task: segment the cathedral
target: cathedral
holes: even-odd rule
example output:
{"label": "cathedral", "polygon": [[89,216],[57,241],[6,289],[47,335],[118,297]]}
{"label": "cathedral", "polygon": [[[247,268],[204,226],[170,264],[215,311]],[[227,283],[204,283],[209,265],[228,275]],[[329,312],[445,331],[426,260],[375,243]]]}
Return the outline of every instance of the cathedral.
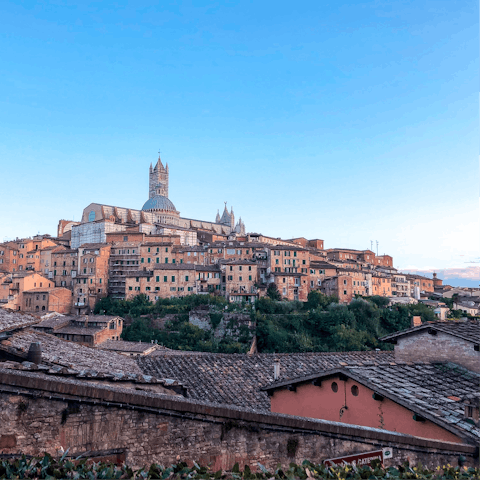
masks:
{"label": "cathedral", "polygon": [[245,235],[245,225],[241,219],[236,223],[232,207],[229,212],[225,203],[223,214],[218,211],[214,222],[186,218],[182,217],[169,197],[169,170],[168,163],[164,166],[159,155],[158,161],[154,167],[151,163],[149,170],[149,185],[148,198],[141,209],[142,210],[92,203],[84,209],[80,224],[73,226],[71,244],[72,248],[77,248],[84,243],[102,243],[106,241],[106,234],[112,232],[131,231],[134,227],[140,232],[152,234],[172,234],[179,235],[183,244],[197,245],[197,230],[227,236]]}

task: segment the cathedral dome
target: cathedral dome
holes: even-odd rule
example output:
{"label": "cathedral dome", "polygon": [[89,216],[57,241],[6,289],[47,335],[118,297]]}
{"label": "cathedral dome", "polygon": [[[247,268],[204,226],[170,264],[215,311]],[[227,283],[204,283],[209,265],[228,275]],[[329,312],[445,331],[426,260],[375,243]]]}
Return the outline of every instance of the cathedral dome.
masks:
{"label": "cathedral dome", "polygon": [[156,211],[160,210],[165,211],[176,212],[176,209],[174,205],[167,197],[160,195],[156,195],[147,200],[143,206],[141,211]]}

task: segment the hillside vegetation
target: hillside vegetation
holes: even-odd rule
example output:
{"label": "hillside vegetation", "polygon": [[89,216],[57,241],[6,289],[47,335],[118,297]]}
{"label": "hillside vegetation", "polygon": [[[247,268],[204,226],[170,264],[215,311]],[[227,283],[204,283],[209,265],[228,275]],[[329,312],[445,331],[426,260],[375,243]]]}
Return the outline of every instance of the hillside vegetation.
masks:
{"label": "hillside vegetation", "polygon": [[[95,308],[95,314],[119,315],[131,320],[131,324],[125,328],[122,336],[124,340],[150,342],[154,341],[169,348],[176,349],[228,353],[243,353],[249,350],[251,343],[251,333],[246,326],[236,338],[215,339],[214,331],[225,312],[249,314],[257,339],[258,350],[265,353],[270,352],[359,351],[378,348],[391,350],[392,346],[378,341],[379,337],[410,327],[412,315],[422,316],[422,321],[434,321],[435,317],[432,309],[422,304],[388,306],[388,300],[382,297],[357,298],[348,305],[340,305],[335,297],[326,296],[316,291],[311,291],[306,302],[293,302],[274,300],[269,297],[259,299],[255,304],[229,304],[223,297],[206,295],[194,295],[170,299],[160,299],[153,303],[144,295],[139,295],[131,300],[114,300],[108,297],[99,301]],[[204,330],[189,323],[189,313],[192,309],[203,305],[208,306],[212,325],[210,330]],[[155,328],[153,319],[168,318],[163,329]]]}

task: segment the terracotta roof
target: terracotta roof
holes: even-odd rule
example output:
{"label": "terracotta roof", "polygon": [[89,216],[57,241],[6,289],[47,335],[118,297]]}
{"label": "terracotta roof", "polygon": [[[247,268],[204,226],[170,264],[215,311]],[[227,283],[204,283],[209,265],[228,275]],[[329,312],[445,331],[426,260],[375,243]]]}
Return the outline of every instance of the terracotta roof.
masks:
{"label": "terracotta roof", "polygon": [[86,327],[74,326],[66,325],[55,330],[52,334],[64,334],[79,335],[88,336],[88,335],[92,336],[106,328],[105,326]]}
{"label": "terracotta roof", "polygon": [[169,350],[164,347],[160,345],[144,342],[137,342],[117,340],[106,340],[100,344],[95,347],[103,350],[110,350],[128,353],[142,353],[151,349]]}
{"label": "terracotta roof", "polygon": [[480,344],[480,320],[468,320],[466,321],[443,321],[428,323],[388,335],[379,339],[382,341],[386,341],[395,340],[400,337],[414,334],[417,332],[432,329],[436,331],[448,334],[476,344]]}
{"label": "terracotta roof", "polygon": [[227,404],[251,408],[255,410],[270,411],[270,402],[266,393],[260,389],[273,381],[274,362],[277,357],[280,361],[282,375],[286,378],[296,377],[340,366],[340,362],[347,364],[371,363],[376,359],[386,362],[393,362],[393,352],[368,352],[277,354],[259,354],[255,355],[237,354],[219,354],[192,352],[171,351],[167,352],[155,352],[153,356],[140,357],[136,360],[144,373],[160,378],[172,378],[187,386],[190,398],[197,400],[219,404]]}
{"label": "terracotta roof", "polygon": [[12,331],[17,329],[24,328],[28,326],[39,322],[40,320],[33,316],[21,313],[11,312],[0,308],[0,332],[8,331]]}
{"label": "terracotta roof", "polygon": [[275,382],[264,389],[280,388],[290,384],[301,383],[342,373],[383,396],[401,405],[463,438],[479,442],[480,437],[480,428],[468,422],[464,417],[464,405],[460,400],[478,392],[480,374],[470,371],[451,362],[443,363],[412,363],[392,363],[367,366],[347,366],[285,381]]}
{"label": "terracotta roof", "polygon": [[43,329],[53,329],[58,328],[64,326],[68,324],[70,320],[70,318],[62,315],[56,315],[58,316],[54,316],[47,318],[43,319],[40,323],[37,323],[34,327],[34,328]]}
{"label": "terracotta roof", "polygon": [[41,342],[42,358],[49,363],[53,363],[77,370],[94,370],[98,372],[109,373],[121,372],[128,373],[142,373],[133,359],[116,353],[85,346],[58,338],[56,336],[40,332],[24,330],[15,334],[8,339],[12,346],[0,345],[1,349],[6,350],[13,349],[12,352],[23,353],[27,353],[31,343],[36,342]]}

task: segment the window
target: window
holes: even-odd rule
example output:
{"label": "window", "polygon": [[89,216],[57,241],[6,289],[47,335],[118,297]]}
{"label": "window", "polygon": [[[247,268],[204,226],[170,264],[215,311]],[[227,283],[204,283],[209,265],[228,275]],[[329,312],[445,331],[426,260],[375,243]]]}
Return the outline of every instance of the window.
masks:
{"label": "window", "polygon": [[151,263],[151,259],[149,256],[147,259],[147,263]]}
{"label": "window", "polygon": [[164,280],[162,281],[167,282],[168,281],[167,276],[164,276]]}
{"label": "window", "polygon": [[346,285],[347,285],[347,280],[343,280],[343,284]]}
{"label": "window", "polygon": [[239,279],[239,281],[242,281],[242,276],[240,276]]}
{"label": "window", "polygon": [[128,241],[128,236],[123,236],[123,241]]}
{"label": "window", "polygon": [[185,281],[189,282],[187,281],[189,281],[189,276],[185,276]]}
{"label": "window", "polygon": [[344,295],[347,295],[347,291],[345,289],[343,292]]}
{"label": "window", "polygon": [[175,282],[175,276],[172,276],[171,279],[172,282]]}
{"label": "window", "polygon": [[168,258],[165,258],[165,263],[168,264]]}
{"label": "window", "polygon": [[94,210],[93,210],[89,212],[88,218],[88,222],[93,222],[95,219],[96,214]]}
{"label": "window", "polygon": [[252,279],[252,277],[250,274],[248,278],[249,278],[249,281],[253,280]]}
{"label": "window", "polygon": [[287,293],[286,287],[283,287],[283,295],[285,296]]}
{"label": "window", "polygon": [[336,393],[338,390],[338,384],[336,382],[332,382],[331,387],[332,391]]}
{"label": "window", "polygon": [[150,253],[151,252],[151,248],[149,246],[148,248],[148,252]]}
{"label": "window", "polygon": [[230,275],[227,277],[229,281],[232,281],[233,280],[233,276]]}
{"label": "window", "polygon": [[158,279],[161,277],[157,276],[156,277],[156,282],[157,282],[161,281]]}
{"label": "window", "polygon": [[286,279],[287,278],[283,277],[283,283],[286,283]]}
{"label": "window", "polygon": [[139,277],[136,277],[136,282],[139,282]]}
{"label": "window", "polygon": [[144,259],[143,256],[141,259],[141,263],[144,263]]}
{"label": "window", "polygon": [[354,396],[358,396],[359,394],[359,389],[357,385],[353,385],[351,388],[352,395]]}

